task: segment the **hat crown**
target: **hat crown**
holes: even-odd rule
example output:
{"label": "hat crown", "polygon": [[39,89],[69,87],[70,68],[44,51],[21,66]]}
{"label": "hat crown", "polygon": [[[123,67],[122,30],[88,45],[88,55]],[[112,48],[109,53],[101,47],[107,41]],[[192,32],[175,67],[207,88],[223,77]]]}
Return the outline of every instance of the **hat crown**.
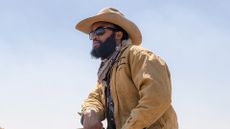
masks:
{"label": "hat crown", "polygon": [[134,23],[130,20],[125,17],[123,13],[122,13],[118,10],[114,8],[108,7],[102,9],[94,16],[92,16],[83,20],[78,23],[77,24],[75,28],[87,34],[91,32],[92,30],[92,25],[97,22],[108,22],[119,26],[125,30],[128,33],[129,37],[134,45],[140,45],[142,41],[142,37],[141,33],[139,29],[136,25],[135,23]]}
{"label": "hat crown", "polygon": [[100,10],[97,14],[98,15],[102,14],[106,14],[110,13],[117,14],[123,16],[125,15],[118,10],[114,8],[104,8]]}

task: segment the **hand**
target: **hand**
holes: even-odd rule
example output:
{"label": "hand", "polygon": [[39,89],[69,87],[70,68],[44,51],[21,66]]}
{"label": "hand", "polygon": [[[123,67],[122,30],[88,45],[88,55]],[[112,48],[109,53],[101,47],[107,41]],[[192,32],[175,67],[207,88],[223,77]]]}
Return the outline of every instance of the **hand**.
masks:
{"label": "hand", "polygon": [[103,129],[103,125],[102,122],[101,122],[96,114],[97,113],[93,110],[88,110],[84,113],[83,124],[84,129]]}

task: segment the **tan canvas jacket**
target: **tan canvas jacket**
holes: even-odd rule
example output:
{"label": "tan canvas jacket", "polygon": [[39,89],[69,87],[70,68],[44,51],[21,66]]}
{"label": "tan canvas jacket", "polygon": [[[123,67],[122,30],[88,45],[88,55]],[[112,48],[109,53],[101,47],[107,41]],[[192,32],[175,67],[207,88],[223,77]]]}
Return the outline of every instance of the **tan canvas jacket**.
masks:
{"label": "tan canvas jacket", "polygon": [[[117,59],[117,60],[112,69],[110,84],[111,90],[111,95],[113,99],[114,103],[114,113],[115,121],[117,129],[144,129],[142,128],[151,129],[178,129],[176,114],[171,104],[171,85],[170,74],[167,66],[165,62],[160,58],[153,53],[139,46],[131,45],[130,40],[127,40],[129,45],[125,45],[122,49],[120,54]],[[93,109],[97,112],[98,116],[101,120],[105,119],[106,108],[105,107],[105,82],[100,83],[102,84],[97,84],[96,88],[90,93],[88,97],[84,102],[82,106],[82,110],[83,112],[89,108]]]}

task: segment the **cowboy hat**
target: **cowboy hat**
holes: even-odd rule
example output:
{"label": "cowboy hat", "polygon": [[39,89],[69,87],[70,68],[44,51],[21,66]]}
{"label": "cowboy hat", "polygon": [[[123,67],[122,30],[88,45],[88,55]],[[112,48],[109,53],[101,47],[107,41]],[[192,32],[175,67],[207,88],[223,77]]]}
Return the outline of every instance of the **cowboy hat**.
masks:
{"label": "cowboy hat", "polygon": [[142,36],[140,31],[136,25],[131,21],[126,18],[120,11],[114,8],[102,8],[96,15],[85,19],[76,24],[75,28],[78,30],[88,34],[91,30],[91,26],[96,22],[102,21],[112,23],[117,25],[124,29],[128,33],[131,40],[132,40],[132,44],[136,45],[140,45],[142,41]]}

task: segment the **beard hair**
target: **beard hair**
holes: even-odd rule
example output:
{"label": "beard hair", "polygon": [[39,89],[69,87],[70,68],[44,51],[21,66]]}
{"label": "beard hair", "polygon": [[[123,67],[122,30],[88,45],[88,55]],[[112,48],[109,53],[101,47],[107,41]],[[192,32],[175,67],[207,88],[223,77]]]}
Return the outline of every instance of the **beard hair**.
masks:
{"label": "beard hair", "polygon": [[103,42],[99,42],[100,44],[101,45],[97,48],[93,48],[91,51],[91,55],[97,59],[99,58],[104,59],[110,56],[116,49],[116,46],[115,35],[114,33]]}

